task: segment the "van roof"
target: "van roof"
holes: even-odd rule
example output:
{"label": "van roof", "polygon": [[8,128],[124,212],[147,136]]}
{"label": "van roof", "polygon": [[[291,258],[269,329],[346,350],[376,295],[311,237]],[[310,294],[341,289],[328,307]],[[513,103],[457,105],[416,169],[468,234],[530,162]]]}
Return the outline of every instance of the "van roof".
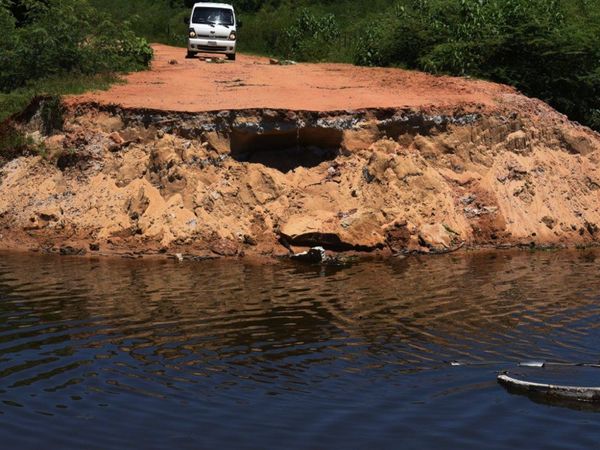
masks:
{"label": "van roof", "polygon": [[234,9],[232,5],[224,3],[223,3],[202,2],[198,3],[195,3],[193,8],[198,7],[212,7],[230,9]]}

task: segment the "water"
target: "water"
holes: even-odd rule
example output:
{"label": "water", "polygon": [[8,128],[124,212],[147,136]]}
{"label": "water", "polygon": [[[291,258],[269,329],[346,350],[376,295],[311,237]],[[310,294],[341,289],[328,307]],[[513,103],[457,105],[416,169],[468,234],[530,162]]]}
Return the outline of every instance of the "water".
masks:
{"label": "water", "polygon": [[[507,392],[495,382],[497,372],[525,359],[586,362],[600,360],[600,295],[599,252],[583,252],[474,254],[362,263],[349,268],[300,267],[283,263],[262,265],[228,261],[192,263],[104,260],[0,254],[0,441],[3,448],[119,449],[124,448],[311,448],[596,448],[600,439],[600,416],[595,409],[545,405]],[[451,359],[472,362],[496,361],[490,365],[449,366]]]}

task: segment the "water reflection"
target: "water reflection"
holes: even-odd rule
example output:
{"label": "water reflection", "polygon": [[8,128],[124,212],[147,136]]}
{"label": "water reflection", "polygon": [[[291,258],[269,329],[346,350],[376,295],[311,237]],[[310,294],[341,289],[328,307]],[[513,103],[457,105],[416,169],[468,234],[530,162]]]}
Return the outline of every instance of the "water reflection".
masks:
{"label": "water reflection", "polygon": [[[79,259],[0,254],[0,414],[15,414],[16,410],[55,415],[72,408],[105,424],[108,419],[98,412],[100,408],[120,409],[134,402],[136,415],[159,411],[178,421],[186,410],[209,421],[202,407],[220,416],[231,414],[232,403],[300,408],[297,414],[344,405],[373,414],[365,398],[384,400],[390,389],[405,400],[418,403],[422,396],[470,396],[469,392],[498,392],[489,368],[484,378],[467,382],[453,378],[464,372],[448,373],[448,360],[499,361],[499,365],[527,359],[582,361],[597,360],[599,279],[596,275],[596,252],[471,254],[363,263],[345,269],[277,264],[247,264],[229,261],[189,263]],[[438,386],[432,393],[414,392],[415,375],[421,384]],[[17,414],[13,426],[32,423]],[[268,397],[282,397],[281,403],[267,403]],[[234,421],[239,428],[253,421]],[[310,434],[318,437],[322,422]]]}

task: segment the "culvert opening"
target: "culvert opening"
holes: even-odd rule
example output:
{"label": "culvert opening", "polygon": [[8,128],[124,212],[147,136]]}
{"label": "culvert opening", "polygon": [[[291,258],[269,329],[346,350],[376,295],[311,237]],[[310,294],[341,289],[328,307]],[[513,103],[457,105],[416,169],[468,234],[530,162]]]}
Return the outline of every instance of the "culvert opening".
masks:
{"label": "culvert opening", "polygon": [[259,133],[239,130],[234,130],[231,136],[231,157],[240,162],[245,162],[261,164],[286,173],[299,167],[311,168],[317,166],[323,162],[333,160],[339,155],[343,137],[342,130],[319,128],[298,128],[283,131],[279,130]]}

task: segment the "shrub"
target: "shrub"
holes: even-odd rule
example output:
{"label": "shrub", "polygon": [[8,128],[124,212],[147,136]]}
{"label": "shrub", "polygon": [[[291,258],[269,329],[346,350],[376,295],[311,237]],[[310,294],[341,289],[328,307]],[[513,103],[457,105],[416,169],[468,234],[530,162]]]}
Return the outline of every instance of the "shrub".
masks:
{"label": "shrub", "polygon": [[43,155],[45,151],[44,145],[35,142],[31,137],[26,135],[11,124],[6,122],[0,124],[0,167],[1,167],[8,162],[20,156],[28,154],[36,154]]}
{"label": "shrub", "polygon": [[387,61],[384,56],[381,43],[384,38],[385,40],[385,31],[380,25],[369,24],[359,38],[355,48],[353,60],[354,64],[364,66],[378,66],[385,65]]}
{"label": "shrub", "polygon": [[148,66],[152,56],[152,51],[145,40],[135,36],[128,26],[117,25],[105,14],[100,13],[89,4],[87,0],[49,0],[45,2],[28,2],[36,6],[28,10],[25,21],[18,27],[6,1],[0,0],[0,32],[4,36],[0,45],[0,90],[7,92],[24,85],[29,81],[59,74],[69,73],[91,74],[135,70]]}
{"label": "shrub", "polygon": [[330,49],[332,42],[339,39],[340,31],[336,20],[334,14],[328,14],[317,16],[306,9],[302,9],[297,17],[291,26],[284,30],[282,40],[279,45],[279,50],[285,57],[295,59],[300,61],[319,60],[326,57]]}
{"label": "shrub", "polygon": [[559,0],[405,0],[401,16],[396,20],[384,47],[380,49],[376,63],[402,65],[435,73],[475,76],[513,85],[528,95],[541,98],[576,120],[598,128],[597,112],[600,107],[600,31],[600,0],[581,0],[573,3]]}

